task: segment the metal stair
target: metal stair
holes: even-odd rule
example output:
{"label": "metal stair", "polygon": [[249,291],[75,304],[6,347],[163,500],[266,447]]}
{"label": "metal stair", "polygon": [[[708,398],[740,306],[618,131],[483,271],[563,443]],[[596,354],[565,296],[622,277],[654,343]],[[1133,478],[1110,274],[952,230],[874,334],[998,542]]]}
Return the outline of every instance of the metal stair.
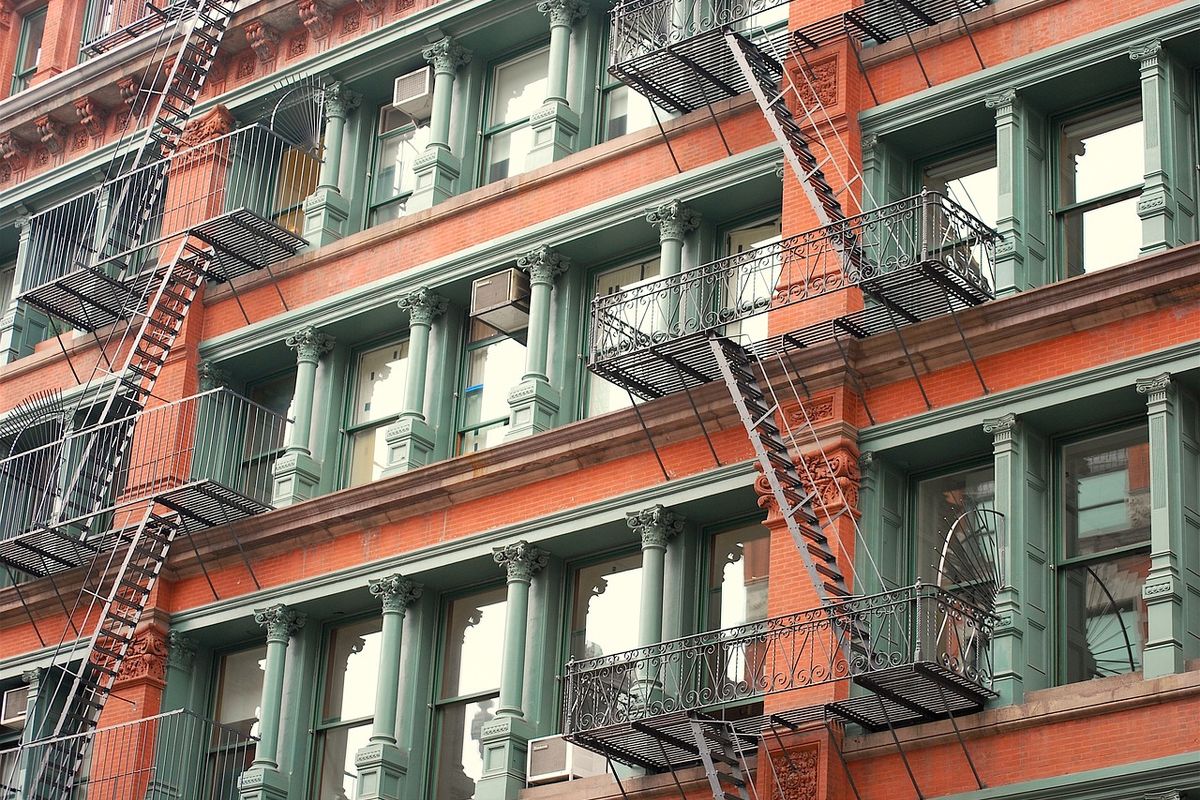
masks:
{"label": "metal stair", "polygon": [[736,730],[727,722],[693,717],[690,721],[690,730],[712,791],[714,800],[751,800],[750,788]]}

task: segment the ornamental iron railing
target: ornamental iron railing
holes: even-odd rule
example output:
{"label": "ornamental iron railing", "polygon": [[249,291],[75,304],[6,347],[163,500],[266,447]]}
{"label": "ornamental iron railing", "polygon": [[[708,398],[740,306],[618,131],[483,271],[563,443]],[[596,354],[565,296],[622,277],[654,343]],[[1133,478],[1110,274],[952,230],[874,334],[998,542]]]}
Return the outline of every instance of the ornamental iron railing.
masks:
{"label": "ornamental iron railing", "polygon": [[[70,736],[42,739],[0,752],[0,800],[87,800],[92,797],[113,800],[233,800],[238,797],[238,779],[252,761],[257,740],[240,731],[183,711],[176,711]],[[78,775],[67,773],[79,764]]]}
{"label": "ornamental iron railing", "polygon": [[[154,499],[164,500],[175,509],[189,512],[197,502],[206,507],[212,525],[223,521],[221,505],[231,506],[236,517],[268,508],[271,498],[271,463],[285,443],[287,419],[222,387],[111,421],[88,425],[65,435],[61,440],[0,460],[0,543],[32,531],[71,525],[76,535],[102,534],[111,528],[103,513]],[[119,464],[108,463],[114,453],[123,453]]]}
{"label": "ornamental iron railing", "polygon": [[[991,296],[995,232],[952,200],[936,192],[924,192],[868,212],[767,245],[732,255],[699,267],[620,290],[593,299],[589,358],[592,366],[694,334],[722,330],[725,326],[766,312],[853,287],[863,288],[869,295],[873,280],[914,268],[934,269],[959,291],[978,296]],[[902,317],[908,290],[893,290],[887,300]]]}
{"label": "ornamental iron railing", "polygon": [[914,586],[858,598],[836,604],[586,660],[570,661],[565,671],[563,732],[568,736],[649,719],[849,679],[878,678],[892,672],[925,665],[950,679],[989,690],[993,674],[989,645],[995,621],[994,614],[967,603],[951,591],[920,582]]}
{"label": "ornamental iron railing", "polygon": [[[303,225],[303,200],[317,188],[320,159],[258,123],[214,138],[109,180],[94,188],[30,217],[29,248],[21,281],[29,294],[78,270],[93,269],[120,281],[156,264],[157,245],[213,220],[237,212],[246,212],[299,236]],[[153,193],[159,198],[146,213],[146,197]]]}

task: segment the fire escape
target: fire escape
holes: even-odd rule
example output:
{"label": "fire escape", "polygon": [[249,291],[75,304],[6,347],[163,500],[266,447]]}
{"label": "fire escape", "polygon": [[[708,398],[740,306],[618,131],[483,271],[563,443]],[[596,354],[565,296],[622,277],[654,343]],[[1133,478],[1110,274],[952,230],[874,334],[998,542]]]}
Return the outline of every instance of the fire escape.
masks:
{"label": "fire escape", "polygon": [[[861,578],[844,539],[852,526],[861,561],[874,565],[854,517],[817,490],[809,459],[798,456],[802,446],[828,461],[802,399],[808,388],[794,366],[795,351],[833,343],[850,369],[845,343],[879,335],[895,336],[907,355],[904,328],[942,315],[952,316],[968,354],[972,354],[956,314],[994,298],[989,276],[996,233],[949,198],[930,191],[887,203],[875,202],[815,84],[808,53],[845,38],[851,51],[895,40],[906,41],[920,64],[914,33],[935,26],[951,26],[970,37],[966,14],[987,0],[877,0],[799,29],[788,29],[783,1],[747,4],[718,0],[713,8],[676,0],[624,0],[612,11],[612,74],[661,107],[685,113],[749,91],[758,103],[819,224],[811,231],[593,300],[589,369],[646,401],[717,381],[726,385],[778,508],[802,559],[820,605],[797,613],[569,664],[564,687],[564,733],[569,740],[621,762],[659,772],[702,764],[716,800],[746,800],[755,794],[745,757],[769,743],[783,744],[780,734],[816,722],[834,731],[850,723],[868,731],[889,731],[907,766],[896,727],[978,711],[993,696],[989,645],[996,595],[1003,585],[1003,520],[992,511],[967,507],[945,537],[933,581],[867,595],[854,591]],[[732,333],[743,319],[813,300],[836,298],[843,312],[756,340]],[[730,720],[714,709],[844,680],[853,683],[848,698]],[[912,357],[908,366],[929,405]],[[760,758],[761,781],[774,762]],[[798,407],[800,418],[780,411]]]}
{"label": "fire escape", "polygon": [[[173,775],[178,791],[194,785],[207,797],[232,796],[236,782],[195,766],[169,739],[193,743],[202,762],[213,742],[223,741],[224,752],[244,752],[247,740],[182,714],[164,715],[117,728],[96,729],[173,543],[184,538],[204,569],[196,533],[271,509],[270,456],[284,446],[286,419],[223,388],[172,401],[155,395],[157,382],[186,326],[189,310],[207,282],[223,283],[291,257],[304,245],[296,210],[313,187],[319,160],[311,151],[258,124],[207,141],[190,141],[188,123],[236,8],[236,0],[190,0],[160,9],[148,3],[129,21],[117,2],[108,6],[105,39],[89,43],[97,52],[158,28],[156,51],[163,69],[147,69],[131,144],[118,152],[100,186],[32,216],[23,301],[94,337],[99,357],[70,402],[51,392],[32,397],[9,415],[0,435],[0,561],[10,573],[46,578],[67,621],[57,641],[43,637],[18,581],[13,581],[34,632],[53,655],[39,691],[51,698],[16,756],[0,759],[0,796],[58,800],[84,784],[115,797],[140,797],[175,764],[184,773]],[[152,751],[158,740],[159,757],[117,775],[95,749],[120,753],[129,746]],[[55,576],[72,570],[83,586],[74,597],[65,597]]]}

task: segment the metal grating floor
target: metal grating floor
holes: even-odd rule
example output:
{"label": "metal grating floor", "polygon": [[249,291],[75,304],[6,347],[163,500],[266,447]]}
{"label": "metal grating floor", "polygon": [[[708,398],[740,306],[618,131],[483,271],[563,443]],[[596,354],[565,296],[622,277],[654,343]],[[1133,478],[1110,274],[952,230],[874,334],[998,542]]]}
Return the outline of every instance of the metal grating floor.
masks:
{"label": "metal grating floor", "polygon": [[210,280],[223,282],[292,257],[307,243],[303,238],[271,221],[264,219],[248,209],[240,208],[209,220],[191,229],[191,233],[211,246],[215,254],[214,262],[209,269]]}

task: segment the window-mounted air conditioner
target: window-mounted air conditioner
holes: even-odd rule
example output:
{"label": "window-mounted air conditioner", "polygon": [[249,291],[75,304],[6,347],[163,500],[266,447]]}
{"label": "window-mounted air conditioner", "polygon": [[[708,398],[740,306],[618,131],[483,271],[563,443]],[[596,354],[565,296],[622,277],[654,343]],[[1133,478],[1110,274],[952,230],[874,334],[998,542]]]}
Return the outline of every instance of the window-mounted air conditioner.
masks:
{"label": "window-mounted air conditioner", "polygon": [[4,691],[0,703],[0,727],[11,728],[22,728],[26,718],[28,694],[28,687],[21,686]]}
{"label": "window-mounted air conditioner", "polygon": [[527,274],[516,268],[511,268],[473,281],[472,287],[470,315],[488,326],[523,342],[529,322],[529,303],[530,289]]}
{"label": "window-mounted air conditioner", "polygon": [[596,753],[583,749],[566,741],[560,736],[552,736],[530,740],[528,744],[527,761],[527,781],[529,786],[571,780],[603,774],[606,770],[606,761],[604,757]]}
{"label": "window-mounted air conditioner", "polygon": [[392,106],[414,120],[426,120],[430,118],[433,101],[433,71],[431,65],[395,78]]}

